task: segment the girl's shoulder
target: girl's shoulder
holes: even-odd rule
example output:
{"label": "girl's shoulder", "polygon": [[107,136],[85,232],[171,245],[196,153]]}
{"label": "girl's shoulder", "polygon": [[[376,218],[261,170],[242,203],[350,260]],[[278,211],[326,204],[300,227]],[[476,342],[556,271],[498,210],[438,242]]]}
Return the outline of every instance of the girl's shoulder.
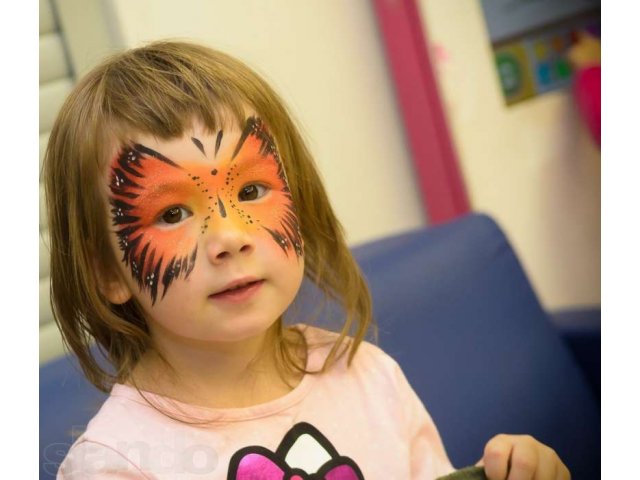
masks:
{"label": "girl's shoulder", "polygon": [[71,446],[58,471],[58,478],[93,478],[93,474],[98,475],[104,469],[137,478],[141,471],[134,461],[128,458],[128,453],[141,446],[143,451],[147,447],[138,441],[142,438],[152,438],[159,435],[167,428],[161,417],[149,411],[148,405],[143,405],[130,397],[123,397],[117,394],[117,386],[114,386],[110,395],[87,425],[85,430]]}
{"label": "girl's shoulder", "polygon": [[[346,350],[332,368],[336,373],[365,374],[369,375],[376,373],[388,377],[395,377],[400,370],[398,363],[387,353],[383,349],[367,340],[363,340],[358,346],[355,354],[349,364],[349,350],[353,337],[345,337],[346,340],[339,351]],[[298,324],[294,326],[302,331],[308,344],[309,364],[310,369],[321,367],[341,334],[315,325]]]}

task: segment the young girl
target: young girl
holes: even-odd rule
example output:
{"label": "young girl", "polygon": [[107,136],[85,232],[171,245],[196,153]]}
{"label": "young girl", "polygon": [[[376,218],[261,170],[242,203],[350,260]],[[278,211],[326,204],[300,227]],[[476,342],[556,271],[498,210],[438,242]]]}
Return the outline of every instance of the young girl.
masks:
{"label": "young girl", "polygon": [[[44,169],[51,241],[51,291],[55,317],[67,345],[78,357],[88,380],[111,395],[69,451],[57,478],[268,479],[432,479],[454,471],[432,420],[394,360],[364,338],[372,326],[370,298],[365,281],[351,256],[312,159],[278,95],[260,78],[238,60],[199,45],[176,42],[160,42],[113,56],[82,79],[63,105],[50,137]],[[555,453],[530,437],[501,435],[488,442],[483,460],[489,479],[568,478],[568,472]],[[300,322],[286,326],[283,317],[296,296],[304,276],[344,312],[340,334]],[[114,367],[107,372],[96,359],[93,341]]]}

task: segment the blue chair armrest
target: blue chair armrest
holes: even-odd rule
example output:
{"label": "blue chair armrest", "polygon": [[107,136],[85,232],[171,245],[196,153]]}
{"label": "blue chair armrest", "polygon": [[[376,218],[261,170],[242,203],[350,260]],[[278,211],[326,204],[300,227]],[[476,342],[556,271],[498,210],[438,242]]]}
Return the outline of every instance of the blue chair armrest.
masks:
{"label": "blue chair armrest", "polygon": [[551,312],[550,319],[573,354],[575,359],[582,369],[594,393],[595,398],[599,401],[601,392],[601,312],[599,307],[590,308],[574,309]]}

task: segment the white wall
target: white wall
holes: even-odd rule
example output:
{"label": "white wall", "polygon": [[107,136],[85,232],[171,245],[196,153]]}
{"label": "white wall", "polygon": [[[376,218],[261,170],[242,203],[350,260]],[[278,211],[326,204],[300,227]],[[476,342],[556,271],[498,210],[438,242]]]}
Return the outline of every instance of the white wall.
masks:
{"label": "white wall", "polygon": [[489,213],[499,222],[510,238],[539,296],[546,307],[553,308],[600,303],[600,154],[579,119],[569,91],[558,91],[509,107],[504,105],[479,0],[420,0],[423,23],[435,55],[440,86],[473,209]]}
{"label": "white wall", "polygon": [[115,47],[133,47],[149,41],[170,37],[200,41],[238,57],[264,76],[283,97],[299,123],[319,166],[333,204],[352,244],[422,226],[426,222],[414,178],[411,160],[404,139],[404,134],[372,8],[368,0],[245,0],[241,1],[201,0],[164,1],[150,0],[56,0],[76,21],[68,21],[66,28],[80,38],[92,35],[85,17],[103,20],[96,28],[95,38],[77,42],[77,61],[82,72]]}

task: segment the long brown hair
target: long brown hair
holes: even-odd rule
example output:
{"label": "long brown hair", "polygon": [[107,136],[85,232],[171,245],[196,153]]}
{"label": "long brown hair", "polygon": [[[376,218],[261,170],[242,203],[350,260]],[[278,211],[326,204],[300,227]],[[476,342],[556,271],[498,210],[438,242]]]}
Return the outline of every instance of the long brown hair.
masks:
{"label": "long brown hair", "polygon": [[[313,160],[282,101],[269,85],[243,63],[223,53],[193,43],[162,41],[112,56],[88,73],[75,87],[63,105],[52,130],[44,161],[44,175],[51,242],[51,301],[55,320],[62,333],[66,346],[76,354],[87,378],[100,390],[109,391],[114,382],[126,380],[143,354],[153,346],[141,307],[133,299],[122,305],[111,304],[100,291],[101,281],[119,276],[116,256],[109,244],[109,232],[102,184],[108,152],[116,145],[125,143],[125,133],[138,132],[168,139],[180,136],[195,117],[214,132],[229,111],[240,124],[247,104],[266,122],[276,141],[287,175],[305,246],[305,276],[320,289],[325,298],[340,305],[344,314],[341,331],[320,372],[324,372],[348,350],[348,365],[371,326],[377,341],[370,296],[366,283],[346,244],[343,229],[333,211]],[[281,317],[273,327],[279,369],[309,373],[296,359],[294,352],[305,341],[299,331],[285,328]],[[94,340],[115,369],[113,373],[104,368],[90,348]]]}

